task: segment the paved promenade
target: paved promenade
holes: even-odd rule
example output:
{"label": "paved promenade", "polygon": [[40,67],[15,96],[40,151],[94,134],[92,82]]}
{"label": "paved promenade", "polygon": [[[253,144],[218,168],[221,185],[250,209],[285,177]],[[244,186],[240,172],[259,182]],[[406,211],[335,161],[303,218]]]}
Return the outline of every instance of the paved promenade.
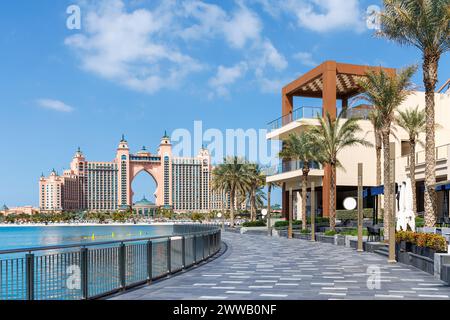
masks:
{"label": "paved promenade", "polygon": [[[196,300],[200,299],[217,300],[300,299],[449,299],[450,288],[432,276],[412,267],[400,264],[389,265],[384,257],[369,253],[359,253],[349,248],[322,243],[313,243],[300,239],[270,238],[265,236],[243,235],[226,232],[223,238],[228,247],[224,254],[208,263],[154,284],[134,290],[111,298],[122,300],[159,300],[163,299],[186,300]],[[369,289],[367,284],[369,277],[368,269],[380,271],[380,289]]]}

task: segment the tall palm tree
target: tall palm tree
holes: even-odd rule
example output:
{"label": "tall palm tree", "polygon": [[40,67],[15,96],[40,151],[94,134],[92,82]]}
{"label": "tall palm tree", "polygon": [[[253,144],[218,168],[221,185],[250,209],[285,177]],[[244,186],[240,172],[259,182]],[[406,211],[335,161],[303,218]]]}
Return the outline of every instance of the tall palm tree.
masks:
{"label": "tall palm tree", "polygon": [[223,191],[229,193],[230,199],[230,226],[234,228],[234,220],[236,208],[237,197],[241,194],[245,194],[246,188],[250,181],[248,171],[248,162],[244,159],[237,157],[228,157],[224,159],[224,163],[217,166],[212,172],[213,180],[213,185]]}
{"label": "tall palm tree", "polygon": [[394,190],[388,185],[391,180],[390,147],[390,137],[392,129],[392,123],[395,119],[395,112],[400,104],[405,101],[409,94],[412,87],[411,78],[418,68],[415,66],[411,66],[401,70],[397,75],[389,76],[382,68],[376,71],[372,70],[368,71],[364,78],[359,79],[358,84],[363,90],[362,98],[371,103],[375,108],[381,120],[380,126],[380,130],[382,137],[384,152],[384,184],[385,188],[384,197],[384,233],[387,240],[389,233],[390,220],[394,218],[395,213],[391,213],[391,211]]}
{"label": "tall palm tree", "polygon": [[351,118],[347,120],[342,120],[342,115],[339,115],[334,121],[327,111],[325,118],[318,116],[319,126],[310,127],[310,134],[314,143],[319,147],[319,152],[317,155],[317,159],[324,164],[330,165],[331,169],[330,184],[330,201],[329,205],[330,209],[330,229],[335,231],[336,223],[336,195],[335,191],[336,185],[336,167],[343,167],[338,158],[338,154],[345,148],[360,145],[369,147],[373,145],[363,138],[358,137],[358,135],[362,130],[358,123],[359,119],[355,118]]}
{"label": "tall palm tree", "polygon": [[299,134],[291,134],[285,142],[283,149],[278,156],[284,160],[295,160],[301,162],[302,170],[302,213],[301,211],[302,219],[302,229],[307,230],[307,214],[306,214],[308,178],[310,171],[310,166],[311,162],[316,161],[318,153],[318,146],[314,142],[308,131],[306,131]]}
{"label": "tall palm tree", "polygon": [[438,78],[438,67],[441,56],[450,50],[450,0],[384,0],[385,9],[380,18],[381,22],[381,28],[380,35],[403,45],[411,45],[416,47],[422,52],[423,60],[423,80],[425,88],[426,118],[426,142],[425,153],[426,157],[425,176],[425,226],[432,227],[436,224],[436,192],[434,186],[436,179],[435,168],[436,164],[435,145],[435,102],[434,95]]}
{"label": "tall palm tree", "polygon": [[254,221],[256,220],[257,198],[257,193],[259,189],[265,185],[266,177],[260,165],[255,163],[249,163],[247,167],[249,180],[249,183],[247,187],[249,196],[250,208],[251,216],[251,220]]}
{"label": "tall palm tree", "polygon": [[417,201],[416,182],[415,175],[416,161],[415,156],[416,144],[418,140],[421,133],[425,132],[426,124],[426,115],[425,110],[419,110],[417,106],[416,108],[412,109],[408,109],[404,111],[399,110],[396,119],[396,123],[401,127],[408,133],[409,137],[409,167],[413,196],[413,209],[414,213],[417,213]]}
{"label": "tall palm tree", "polygon": [[[382,164],[381,157],[382,159],[383,141],[383,137],[381,132],[383,121],[383,115],[375,108],[369,112],[368,120],[372,123],[375,143],[376,157],[376,185],[378,186],[382,185]],[[377,216],[380,217],[381,207],[381,197],[377,197]],[[395,127],[391,127],[391,135],[396,137],[395,133],[396,129]]]}

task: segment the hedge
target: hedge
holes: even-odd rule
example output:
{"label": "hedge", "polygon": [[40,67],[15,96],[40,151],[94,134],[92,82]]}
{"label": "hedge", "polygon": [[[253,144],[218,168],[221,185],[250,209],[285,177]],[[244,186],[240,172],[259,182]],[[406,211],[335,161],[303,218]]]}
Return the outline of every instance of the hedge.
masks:
{"label": "hedge", "polygon": [[241,225],[244,227],[265,227],[266,225],[266,223],[264,221],[260,220],[256,221],[254,221],[246,222]]}
{"label": "hedge", "polygon": [[[357,220],[358,218],[358,211],[356,210],[337,210],[336,213],[336,219],[341,220]],[[372,218],[373,216],[373,210],[370,208],[367,208],[363,209],[363,217],[366,218]]]}

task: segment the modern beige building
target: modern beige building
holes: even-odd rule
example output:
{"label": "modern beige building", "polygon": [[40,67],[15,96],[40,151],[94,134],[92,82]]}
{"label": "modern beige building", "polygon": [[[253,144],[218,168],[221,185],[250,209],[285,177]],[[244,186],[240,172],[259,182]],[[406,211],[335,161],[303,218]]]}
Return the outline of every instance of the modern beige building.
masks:
{"label": "modern beige building", "polygon": [[[356,79],[364,75],[366,71],[377,67],[353,65],[327,61],[284,87],[282,93],[282,117],[270,122],[267,139],[283,142],[293,133],[300,133],[309,126],[318,124],[317,115],[324,116],[327,111],[333,118],[344,109],[344,118],[356,117],[361,118],[362,136],[375,145],[375,141],[372,124],[367,118],[371,106],[364,105],[348,106],[351,99],[362,92],[356,84]],[[375,148],[358,146],[343,150],[338,157],[344,169],[337,168],[337,209],[343,209],[343,201],[347,196],[356,196],[357,176],[357,165],[362,162],[364,166],[363,183],[365,187],[376,187],[376,155]],[[436,95],[436,121],[440,126],[436,133],[437,182],[450,181],[450,91],[447,84]],[[301,189],[302,163],[295,161],[280,161],[280,164],[267,179],[268,182],[276,182],[282,186],[283,213],[286,217],[291,208],[294,216],[300,218],[299,214],[302,201],[300,193]],[[328,217],[329,189],[329,171],[318,164],[312,164],[309,180],[315,182],[317,192],[316,197],[318,214]],[[402,128],[396,127],[396,137],[391,136],[391,141],[396,143],[396,182],[403,182],[409,176],[409,153],[408,136]],[[417,165],[416,173],[418,196],[418,212],[423,211],[423,193],[425,160],[423,146],[418,143],[416,158]],[[400,106],[401,110],[418,107],[425,108],[424,92],[416,91]],[[438,193],[438,210],[441,215],[448,214],[448,191]],[[373,199],[365,199],[365,207],[373,207]],[[307,205],[309,211],[310,205],[310,197],[308,192]],[[385,68],[386,72],[392,73],[396,70]],[[304,106],[306,98],[312,106]],[[310,98],[317,99],[312,104]],[[424,143],[424,135],[420,138]]]}

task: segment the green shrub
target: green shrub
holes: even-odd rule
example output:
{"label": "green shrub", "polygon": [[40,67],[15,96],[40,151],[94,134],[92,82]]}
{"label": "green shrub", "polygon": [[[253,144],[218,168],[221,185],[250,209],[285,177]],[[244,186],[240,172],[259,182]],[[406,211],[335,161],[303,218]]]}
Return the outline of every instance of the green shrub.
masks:
{"label": "green shrub", "polygon": [[311,232],[312,231],[308,229],[304,229],[303,231],[303,229],[299,232],[302,234],[310,234]]}
{"label": "green shrub", "polygon": [[326,237],[327,236],[333,236],[337,234],[337,232],[333,230],[329,230],[324,233]]}
{"label": "green shrub", "polygon": [[[357,220],[358,218],[358,211],[356,210],[337,210],[336,213],[336,219],[341,220]],[[363,208],[363,217],[366,218],[372,218],[373,216],[373,209],[369,208],[365,208],[364,210]]]}
{"label": "green shrub", "polygon": [[252,221],[243,223],[242,226],[245,227],[265,227],[266,225],[266,223],[265,222],[261,220],[256,220],[258,221]]}
{"label": "green shrub", "polygon": [[416,227],[424,227],[424,218],[420,217],[416,217],[415,220]]}
{"label": "green shrub", "polygon": [[[340,235],[357,236],[358,234],[358,229],[356,228],[352,228],[354,229],[350,229],[339,232]],[[363,236],[367,236],[368,234],[367,229],[363,229]]]}

